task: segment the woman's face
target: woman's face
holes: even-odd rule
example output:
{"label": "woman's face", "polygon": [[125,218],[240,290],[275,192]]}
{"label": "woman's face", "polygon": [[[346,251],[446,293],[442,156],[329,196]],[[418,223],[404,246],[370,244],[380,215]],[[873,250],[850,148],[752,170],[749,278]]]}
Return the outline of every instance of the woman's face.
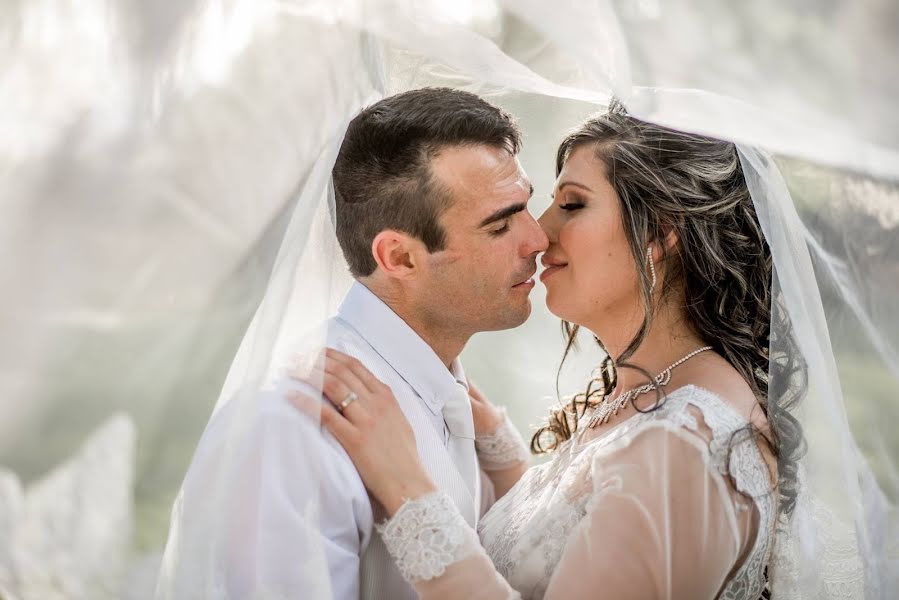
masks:
{"label": "woman's face", "polygon": [[605,165],[595,154],[595,144],[586,144],[573,149],[555,183],[553,203],[538,220],[549,240],[549,246],[542,259],[545,268],[540,277],[547,289],[546,302],[551,312],[562,319],[586,327],[602,340],[610,352],[617,352],[632,338],[644,315],[639,295],[638,276],[622,223],[620,202],[617,194],[607,179]]}

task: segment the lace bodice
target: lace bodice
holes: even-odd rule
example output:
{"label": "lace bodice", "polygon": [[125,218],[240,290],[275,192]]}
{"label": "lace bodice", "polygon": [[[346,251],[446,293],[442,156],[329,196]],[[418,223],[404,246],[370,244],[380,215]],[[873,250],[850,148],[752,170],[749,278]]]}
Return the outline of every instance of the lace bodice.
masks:
{"label": "lace bodice", "polygon": [[[709,447],[710,467],[723,476],[726,472],[725,461],[728,441],[732,433],[745,425],[745,420],[711,393],[692,386],[672,392],[658,411],[634,416],[600,437],[583,444],[579,435],[561,446],[552,461],[529,470],[516,487],[494,505],[481,522],[479,533],[483,545],[501,575],[526,598],[542,598],[572,531],[584,519],[589,501],[601,502],[601,497],[594,498],[593,465],[612,449],[623,445],[650,422],[665,423],[695,432],[699,426],[694,412],[687,409],[691,406],[696,407],[713,434]],[[764,583],[763,571],[768,553],[769,531],[773,525],[774,509],[769,491],[771,487],[768,471],[756,448],[746,443],[736,446],[730,459],[731,471],[741,491],[756,498],[761,518],[757,542],[749,557],[721,594],[720,598],[756,598]]]}
{"label": "lace bodice", "polygon": [[[640,563],[646,563],[651,586],[661,596],[694,597],[698,588],[677,579],[677,571],[688,569],[692,578],[697,565],[681,567],[678,561],[717,559],[718,579],[705,582],[704,597],[756,599],[763,589],[773,535],[776,506],[769,469],[753,440],[733,436],[747,425],[745,419],[715,395],[692,385],[671,392],[658,410],[634,416],[587,442],[580,434],[560,446],[551,461],[529,469],[518,483],[492,507],[482,520],[477,533],[498,574],[515,590],[505,595],[482,595],[477,597],[521,597],[529,599],[579,597],[577,580],[590,575],[585,569],[604,569],[613,560],[636,570],[634,577],[641,579]],[[464,557],[479,553],[456,532],[454,536],[433,526],[436,522],[461,528],[465,523],[441,511],[435,496],[411,502],[418,524],[431,522],[432,526],[405,526],[403,536],[384,536],[392,553],[407,556],[410,543],[418,548],[420,557],[453,556],[441,564],[421,564],[409,571],[410,579],[430,579]],[[422,552],[421,539],[458,540],[460,545],[437,553]],[[447,591],[451,585],[463,586],[466,575],[458,572],[433,585]],[[443,597],[424,588],[419,590],[423,598]],[[661,447],[662,461],[664,468],[654,468]],[[584,561],[578,557],[586,553],[596,555]],[[427,519],[430,504],[436,517]],[[705,562],[706,573],[717,570]],[[613,585],[607,571],[602,580]],[[404,520],[399,512],[392,521]]]}

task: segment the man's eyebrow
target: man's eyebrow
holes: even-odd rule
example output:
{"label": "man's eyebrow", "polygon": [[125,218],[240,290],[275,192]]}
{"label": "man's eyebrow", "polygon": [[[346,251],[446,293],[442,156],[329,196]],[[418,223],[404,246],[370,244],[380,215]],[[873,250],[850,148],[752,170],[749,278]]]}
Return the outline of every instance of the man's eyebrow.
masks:
{"label": "man's eyebrow", "polygon": [[485,227],[490,224],[510,217],[522,211],[526,210],[527,206],[527,203],[517,203],[498,210],[481,221],[478,227],[481,228]]}

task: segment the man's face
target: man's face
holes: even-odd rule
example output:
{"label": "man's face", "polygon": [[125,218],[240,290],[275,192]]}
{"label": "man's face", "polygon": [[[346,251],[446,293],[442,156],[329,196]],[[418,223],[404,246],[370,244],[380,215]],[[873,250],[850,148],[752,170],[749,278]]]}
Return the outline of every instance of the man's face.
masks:
{"label": "man's face", "polygon": [[533,276],[536,269],[536,255],[547,248],[547,237],[526,208],[533,189],[516,156],[506,150],[485,145],[445,147],[432,161],[431,165],[436,181],[451,192],[451,206],[441,216],[440,221],[446,233],[446,249],[428,255],[425,272],[418,288],[422,315],[436,325],[473,332],[505,329],[518,326],[526,320],[531,310],[529,295],[534,286]]}

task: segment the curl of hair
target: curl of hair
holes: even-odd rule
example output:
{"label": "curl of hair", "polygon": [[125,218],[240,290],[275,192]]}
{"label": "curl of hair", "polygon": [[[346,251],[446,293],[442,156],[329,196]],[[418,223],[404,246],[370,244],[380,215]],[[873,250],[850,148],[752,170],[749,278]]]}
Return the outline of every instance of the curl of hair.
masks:
{"label": "curl of hair", "polygon": [[[767,436],[751,425],[735,434],[730,446],[761,435],[776,457],[780,511],[791,513],[796,501],[798,460],[804,451],[804,437],[799,423],[790,411],[807,392],[807,373],[773,284],[774,272],[770,250],[762,232],[734,144],[644,122],[627,115],[619,103],[614,101],[608,112],[591,118],[561,141],[556,160],[557,176],[574,149],[591,144],[619,198],[624,228],[640,284],[645,316],[636,334],[619,356],[607,358],[584,392],[568,398],[551,412],[548,422],[533,435],[530,448],[537,454],[551,451],[575,433],[582,415],[615,389],[617,369],[630,368],[649,374],[627,361],[640,346],[652,326],[654,310],[644,255],[647,244],[663,240],[672,229],[678,237],[677,248],[662,255],[666,275],[661,293],[662,302],[675,293],[682,293],[687,321],[702,340],[727,360],[750,386],[770,426]],[[563,362],[574,346],[579,326],[562,322],[566,341]]]}

